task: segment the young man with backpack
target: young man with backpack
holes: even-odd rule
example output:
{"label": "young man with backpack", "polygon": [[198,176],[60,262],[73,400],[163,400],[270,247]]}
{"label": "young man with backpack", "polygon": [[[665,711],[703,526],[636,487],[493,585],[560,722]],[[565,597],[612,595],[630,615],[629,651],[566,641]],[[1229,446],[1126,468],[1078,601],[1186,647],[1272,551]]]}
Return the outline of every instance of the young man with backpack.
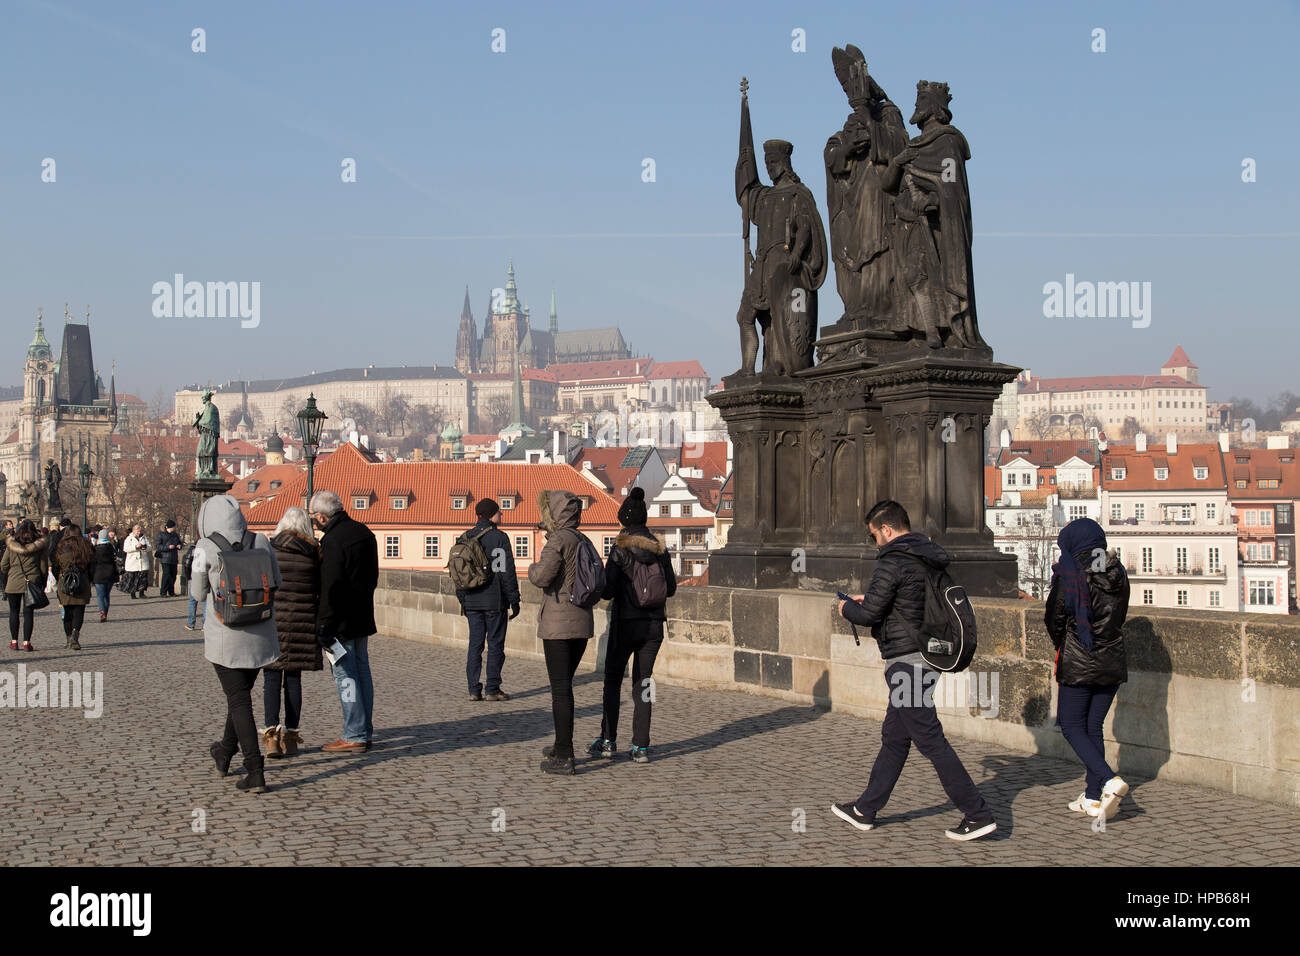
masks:
{"label": "young man with backpack", "polygon": [[667,548],[646,526],[647,508],[643,489],[635,486],[617,513],[623,531],[616,537],[605,565],[606,581],[603,597],[612,601],[605,663],[602,724],[600,735],[587,749],[590,756],[615,759],[621,688],[628,661],[632,661],[634,714],[630,759],[637,763],[647,763],[653,692],[653,667],[662,643],[667,600],[676,593],[677,583]]}
{"label": "young man with backpack", "polygon": [[528,570],[529,581],[543,591],[538,618],[538,635],[542,642],[552,697],[555,743],[543,751],[542,771],[549,774],[574,775],[573,729],[574,719],[573,677],[594,631],[592,607],[598,602],[605,587],[604,566],[589,539],[579,531],[582,503],[572,492],[561,490],[541,490],[538,495],[539,527],[547,531],[546,544]]}
{"label": "young man with backpack", "polygon": [[945,736],[934,705],[933,688],[939,673],[923,658],[922,633],[936,631],[936,622],[926,620],[926,606],[937,604],[933,597],[936,581],[945,578],[950,559],[945,551],[924,535],[912,532],[905,508],[890,499],[873,505],[865,521],[878,549],[876,567],[865,595],[838,604],[839,613],[853,624],[870,628],[884,660],[889,699],[882,731],[882,742],[865,791],[855,802],[834,805],[831,812],[861,831],[873,829],[877,813],[885,806],[900,775],[912,743],[933,764],[945,792],[964,816],[956,828],[944,831],[948,837],[962,842],[983,837],[997,829],[992,813]]}
{"label": "young man with backpack", "polygon": [[[498,504],[493,498],[484,498],[475,504],[476,525],[460,536],[448,555],[448,570],[454,585],[462,613],[467,619],[469,638],[466,674],[469,701],[495,700],[505,701],[510,698],[501,688],[501,675],[504,662],[507,622],[520,614],[520,596],[512,546],[507,535],[496,526],[501,513]],[[485,645],[487,653],[486,688],[480,683]]]}

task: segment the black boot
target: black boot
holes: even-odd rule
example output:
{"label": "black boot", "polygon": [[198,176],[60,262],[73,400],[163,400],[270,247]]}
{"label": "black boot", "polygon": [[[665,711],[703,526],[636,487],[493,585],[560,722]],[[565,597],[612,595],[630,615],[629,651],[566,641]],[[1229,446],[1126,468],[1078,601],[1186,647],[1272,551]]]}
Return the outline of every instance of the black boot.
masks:
{"label": "black boot", "polygon": [[210,744],[210,754],[215,763],[216,770],[218,777],[226,777],[229,773],[229,766],[233,757],[233,753],[226,753],[220,741]]}
{"label": "black boot", "polygon": [[70,645],[71,649],[79,651],[81,648],[79,641],[80,628],[75,628],[70,639]]}
{"label": "black boot", "polygon": [[265,793],[268,789],[265,781],[264,770],[264,758],[260,754],[255,757],[249,757],[245,759],[246,775],[236,783],[236,788],[250,793]]}
{"label": "black boot", "polygon": [[574,757],[562,758],[558,757],[553,753],[542,761],[540,767],[544,773],[560,775],[575,775]]}

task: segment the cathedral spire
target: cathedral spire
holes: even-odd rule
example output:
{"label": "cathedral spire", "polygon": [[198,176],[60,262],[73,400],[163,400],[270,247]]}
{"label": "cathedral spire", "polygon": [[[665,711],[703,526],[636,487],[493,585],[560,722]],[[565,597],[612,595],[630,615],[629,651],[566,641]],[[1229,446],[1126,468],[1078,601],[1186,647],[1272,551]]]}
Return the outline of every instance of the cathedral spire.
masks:
{"label": "cathedral spire", "polygon": [[38,308],[38,315],[33,339],[29,346],[28,359],[51,359],[52,351],[50,344],[46,338],[43,326],[42,315],[43,310]]}
{"label": "cathedral spire", "polygon": [[549,331],[552,336],[558,335],[558,320],[556,304],[555,292],[553,288],[552,293],[549,314]]}

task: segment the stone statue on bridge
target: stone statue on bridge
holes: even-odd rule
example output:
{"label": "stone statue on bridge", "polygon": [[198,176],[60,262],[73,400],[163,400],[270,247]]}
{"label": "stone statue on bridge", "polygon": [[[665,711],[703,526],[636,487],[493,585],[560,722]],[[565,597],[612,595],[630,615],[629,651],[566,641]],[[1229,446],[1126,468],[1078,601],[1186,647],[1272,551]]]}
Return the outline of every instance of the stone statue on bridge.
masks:
{"label": "stone statue on bridge", "polygon": [[62,480],[61,470],[53,458],[48,458],[44,473],[44,477],[46,493],[46,510],[51,513],[61,513],[63,509],[59,490]]}
{"label": "stone statue on bridge", "polygon": [[218,466],[218,450],[220,430],[220,412],[212,400],[213,393],[211,389],[206,389],[203,396],[203,406],[196,414],[193,426],[201,433],[196,454],[196,468],[195,475],[198,479],[219,477]]}

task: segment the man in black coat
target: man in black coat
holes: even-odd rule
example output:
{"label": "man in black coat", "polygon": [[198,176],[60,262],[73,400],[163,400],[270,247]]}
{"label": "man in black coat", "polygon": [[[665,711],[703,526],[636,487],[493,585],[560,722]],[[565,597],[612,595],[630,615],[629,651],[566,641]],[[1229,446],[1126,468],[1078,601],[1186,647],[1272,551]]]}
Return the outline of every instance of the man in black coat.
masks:
{"label": "man in black coat", "polygon": [[370,750],[373,737],[373,687],[368,658],[368,637],[376,632],[373,595],[378,583],[378,555],[376,538],[367,526],[351,518],[343,508],[341,499],[333,492],[321,491],[312,496],[310,510],[313,523],[321,532],[321,595],[316,621],[318,640],[328,652],[337,641],[344,653],[331,662],[343,710],[343,734],[339,739],[323,746],[322,751],[333,753],[360,753]]}
{"label": "man in black coat", "polygon": [[[479,521],[461,537],[466,541],[477,537],[488,559],[492,573],[487,583],[473,590],[457,590],[456,594],[468,623],[469,641],[467,661],[468,696],[471,701],[487,700],[506,701],[510,696],[501,690],[501,675],[504,662],[507,621],[516,618],[520,611],[520,595],[513,551],[509,537],[497,527],[501,515],[498,503],[493,498],[483,498],[474,508]],[[485,644],[487,652],[486,689],[480,682]]]}
{"label": "man in black coat", "polygon": [[165,530],[156,535],[154,548],[160,567],[159,597],[176,597],[174,586],[177,574],[180,552],[184,544],[176,531],[176,520],[170,519],[166,522]]}
{"label": "man in black coat", "polygon": [[867,515],[867,526],[878,548],[876,566],[866,593],[853,601],[839,601],[839,613],[853,624],[870,627],[885,664],[885,678],[890,690],[880,748],[865,792],[853,803],[835,804],[831,811],[861,831],[875,826],[875,817],[889,799],[913,743],[934,766],[946,794],[964,815],[957,827],[944,833],[959,842],[979,838],[997,829],[992,813],[945,736],[934,705],[933,690],[939,674],[924,663],[917,634],[924,621],[928,573],[945,569],[951,560],[945,551],[924,535],[911,532],[906,510],[894,500],[878,502]]}

